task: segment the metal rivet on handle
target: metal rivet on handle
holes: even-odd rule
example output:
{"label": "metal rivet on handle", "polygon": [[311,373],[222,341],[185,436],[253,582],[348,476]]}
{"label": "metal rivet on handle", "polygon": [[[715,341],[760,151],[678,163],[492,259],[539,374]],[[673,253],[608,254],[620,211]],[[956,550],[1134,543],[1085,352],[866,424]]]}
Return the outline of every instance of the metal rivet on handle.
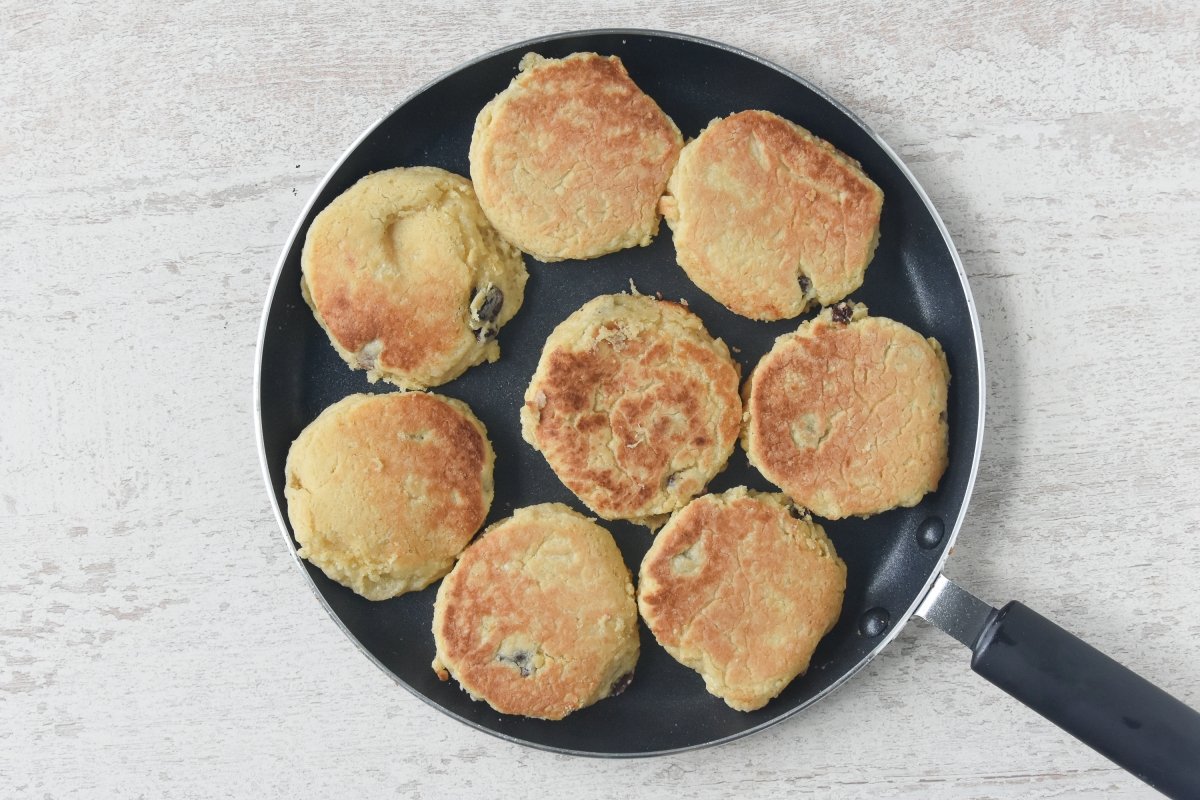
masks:
{"label": "metal rivet on handle", "polygon": [[879,636],[887,629],[890,623],[890,615],[888,611],[881,607],[876,607],[864,612],[859,621],[859,631],[864,636],[872,638]]}
{"label": "metal rivet on handle", "polygon": [[920,524],[917,530],[917,542],[922,549],[932,549],[937,547],[943,539],[945,528],[943,521],[937,517],[930,517]]}

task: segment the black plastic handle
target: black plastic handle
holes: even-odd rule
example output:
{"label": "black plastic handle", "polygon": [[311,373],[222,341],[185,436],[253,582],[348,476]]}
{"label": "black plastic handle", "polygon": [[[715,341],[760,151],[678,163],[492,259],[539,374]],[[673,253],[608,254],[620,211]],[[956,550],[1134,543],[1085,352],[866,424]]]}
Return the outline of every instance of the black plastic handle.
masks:
{"label": "black plastic handle", "polygon": [[1200,714],[1183,703],[1022,604],[1013,601],[999,610],[983,629],[973,648],[972,669],[1000,688],[1164,794],[1180,800],[1200,800]]}

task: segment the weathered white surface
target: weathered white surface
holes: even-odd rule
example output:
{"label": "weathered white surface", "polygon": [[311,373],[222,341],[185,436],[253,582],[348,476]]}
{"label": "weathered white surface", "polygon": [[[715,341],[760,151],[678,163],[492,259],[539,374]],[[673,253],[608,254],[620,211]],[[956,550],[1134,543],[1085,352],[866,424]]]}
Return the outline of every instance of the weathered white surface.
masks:
{"label": "weathered white surface", "polygon": [[368,796],[767,797],[1148,797],[1152,792],[968,672],[965,650],[918,622],[848,687],[800,718],[733,746],[637,763],[566,759],[506,744],[456,724],[405,693],[360,655],[325,615],[280,543],[260,480],[249,413],[252,361],[260,308],[279,248],[315,182],[357,133],[417,87],[457,63],[508,42],[560,30],[625,24],[674,29],[729,41],[805,74],[858,112],[897,148],[926,186],[960,247],[982,317],[990,376],[987,442],[971,514],[949,572],[993,602],[1019,597],[1192,703],[1200,706],[1200,620],[1195,576],[1200,572],[1200,341],[1193,330],[1200,307],[1200,131],[1196,97],[1200,20],[1188,3],[1101,3],[1082,11],[1042,11],[1042,3],[1007,3],[990,10],[911,4],[763,2],[739,9],[717,2],[589,4],[587,13],[540,0],[521,8],[407,2],[221,3],[70,4],[0,0],[0,372],[0,795],[20,797]]}

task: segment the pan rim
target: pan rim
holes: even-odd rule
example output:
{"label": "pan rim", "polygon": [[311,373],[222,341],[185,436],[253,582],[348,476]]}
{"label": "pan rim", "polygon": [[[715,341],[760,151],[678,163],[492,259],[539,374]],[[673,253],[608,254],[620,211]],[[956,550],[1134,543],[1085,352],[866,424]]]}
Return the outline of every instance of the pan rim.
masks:
{"label": "pan rim", "polygon": [[[798,714],[833,693],[866,667],[905,627],[941,573],[964,522],[974,488],[981,457],[986,413],[986,377],[980,321],[963,264],[946,225],[920,182],[890,145],[857,115],[818,86],[787,69],[757,55],[728,44],[688,34],[652,29],[626,28],[600,28],[557,32],[505,45],[461,63],[419,87],[362,131],[335,161],[315,187],[290,230],[272,274],[260,320],[254,363],[252,410],[260,468],[278,531],[313,593],[334,623],[362,654],[400,686],[432,708],[469,727],[505,741],[551,753],[596,758],[649,758],[698,750],[725,744],[760,732]],[[345,162],[380,125],[415,98],[446,79],[496,55],[561,39],[603,35],[621,35],[668,38],[720,49],[772,69],[820,96],[867,134],[893,162],[920,198],[942,237],[957,272],[970,318],[978,379],[976,439],[961,506],[929,576],[909,607],[895,619],[873,649],[839,678],[813,697],[751,728],[707,742],[653,751],[614,753],[573,749],[533,742],[488,728],[441,706],[406,683],[363,646],[331,608],[312,579],[294,547],[283,512],[275,496],[263,433],[261,392],[262,364],[269,319],[284,267],[304,223],[323,190]]]}

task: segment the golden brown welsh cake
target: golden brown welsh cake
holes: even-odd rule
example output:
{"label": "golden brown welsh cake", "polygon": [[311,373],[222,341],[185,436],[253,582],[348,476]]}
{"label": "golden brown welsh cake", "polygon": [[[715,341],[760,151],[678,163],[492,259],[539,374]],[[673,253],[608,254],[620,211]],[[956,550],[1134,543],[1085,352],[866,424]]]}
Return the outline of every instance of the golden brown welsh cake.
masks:
{"label": "golden brown welsh cake", "polygon": [[543,504],[517,510],[512,517],[492,525],[463,555],[439,588],[435,604],[433,629],[437,653],[432,667],[444,681],[452,675],[474,699],[482,699],[499,712],[554,720],[623,690],[629,684],[639,653],[636,606],[629,572],[611,535],[593,522],[561,504]]}
{"label": "golden brown welsh cake", "polygon": [[579,52],[562,59],[547,59],[530,52],[522,59],[518,76],[479,113],[470,145],[470,174],[487,217],[508,240],[542,261],[592,258],[621,249],[649,243],[659,228],[658,202],[683,143],[676,125],[633,83],[619,58]]}
{"label": "golden brown welsh cake", "polygon": [[700,288],[734,312],[753,319],[772,320],[795,317],[814,304],[827,305],[840,300],[859,287],[876,248],[883,196],[881,190],[863,173],[858,163],[801,127],[767,111],[744,111],[713,122],[683,149],[660,206],[672,230],[678,262]]}
{"label": "golden brown welsh cake", "polygon": [[423,588],[449,571],[458,555],[482,525],[492,501],[494,455],[484,427],[463,402],[433,394],[415,392],[378,395],[353,394],[329,407],[304,429],[290,448],[285,469],[287,510],[301,555],[331,578],[370,600],[380,600]]}
{"label": "golden brown welsh cake", "polygon": [[751,464],[799,504],[828,519],[870,515],[899,506],[910,507],[936,488],[948,462],[948,429],[946,419],[949,372],[940,344],[891,319],[867,316],[866,306],[842,302],[826,310],[791,334],[782,335],[754,369],[744,388],[745,414],[742,442]]}
{"label": "golden brown welsh cake", "polygon": [[700,673],[709,692],[721,698],[734,709],[748,711],[762,707],[808,667],[817,644],[838,620],[846,583],[846,569],[820,525],[799,514],[783,495],[752,492],[740,487],[721,494],[700,496],[674,515],[656,537],[640,566],[638,602],[642,616],[658,641],[676,660]]}
{"label": "golden brown welsh cake", "polygon": [[311,224],[302,253],[302,293],[339,354],[353,367],[366,370],[371,382],[381,378],[404,388],[426,388],[446,383],[474,365],[500,356],[495,334],[521,307],[527,273],[520,253],[497,234],[485,217],[468,180],[432,166],[390,169],[366,176],[332,201]]}
{"label": "golden brown welsh cake", "polygon": [[698,494],[724,466],[736,442],[741,418],[738,369],[723,341],[709,336],[700,319],[682,306],[644,296],[620,294],[595,297],[561,323],[548,338],[521,410],[523,437],[543,454],[562,482],[601,517],[654,524]]}

